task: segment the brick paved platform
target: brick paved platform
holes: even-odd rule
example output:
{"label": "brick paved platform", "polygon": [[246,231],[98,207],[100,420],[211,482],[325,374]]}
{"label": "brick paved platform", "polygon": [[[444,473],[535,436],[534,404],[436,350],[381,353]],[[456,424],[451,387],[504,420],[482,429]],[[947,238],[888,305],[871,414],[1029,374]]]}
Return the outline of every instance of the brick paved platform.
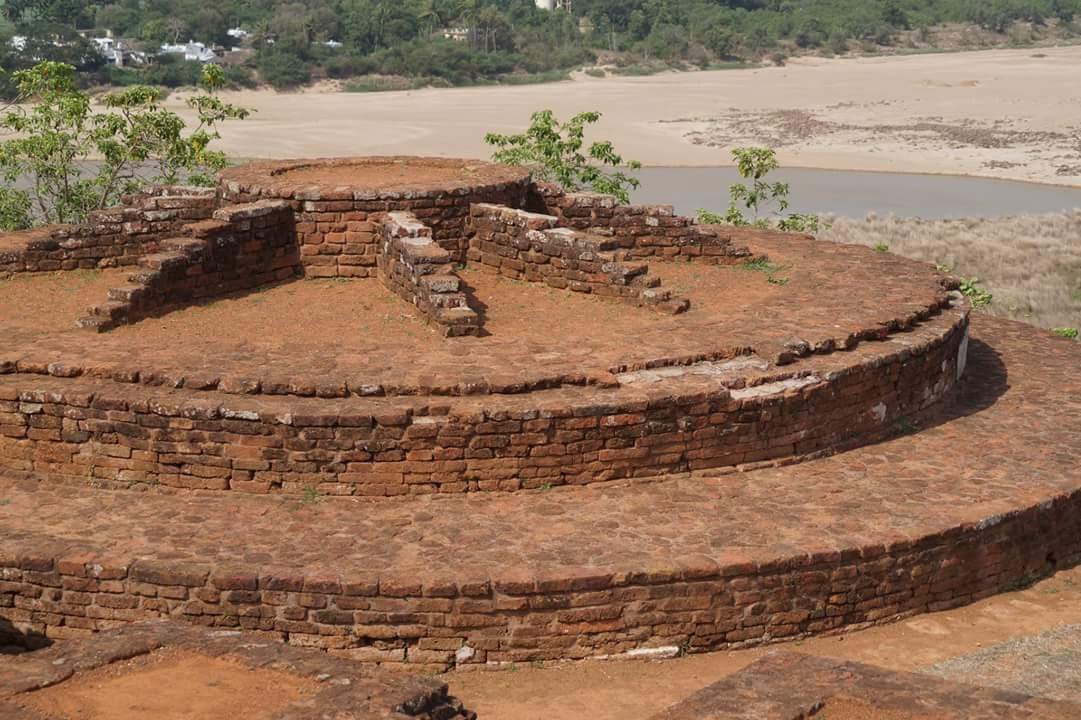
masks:
{"label": "brick paved platform", "polygon": [[[566,385],[613,383],[617,373],[754,354],[768,370],[755,374],[749,367],[735,377],[752,382],[799,358],[799,346],[821,350],[851,348],[933,317],[948,303],[944,277],[928,265],[861,247],[822,242],[797,235],[752,239],[748,245],[787,269],[777,274],[787,283],[771,285],[765,272],[688,263],[653,263],[649,271],[692,303],[690,311],[672,318],[590,297],[502,279],[475,268],[462,274],[486,315],[485,337],[444,338],[373,278],[349,282],[288,284],[240,299],[197,306],[90,338],[73,325],[87,304],[104,300],[109,288],[123,282],[123,272],[109,271],[105,278],[37,275],[0,283],[0,298],[11,311],[0,318],[6,342],[0,349],[0,371],[61,376],[84,375],[107,380],[229,393],[316,396],[443,396],[522,393]],[[565,318],[558,333],[550,332],[553,318]],[[334,349],[313,353],[311,348],[322,344]]]}
{"label": "brick paved platform", "polygon": [[63,636],[149,617],[170,616],[205,625],[248,628],[370,661],[437,667],[634,653],[662,655],[821,633],[964,604],[1081,559],[1081,479],[1075,459],[1081,444],[1081,346],[1029,326],[980,316],[974,319],[966,378],[951,401],[896,425],[898,438],[803,464],[735,473],[682,475],[647,483],[622,482],[516,493],[373,499],[328,497],[315,492],[299,497],[249,497],[218,494],[114,491],[11,479],[0,486],[0,616],[24,631]]}
{"label": "brick paved platform", "polygon": [[865,664],[779,652],[770,654],[730,677],[709,686],[655,716],[650,720],[795,720],[845,718],[865,718],[877,720],[1070,720],[1081,716],[1081,706],[1026,694],[952,682],[919,674],[890,671]]}

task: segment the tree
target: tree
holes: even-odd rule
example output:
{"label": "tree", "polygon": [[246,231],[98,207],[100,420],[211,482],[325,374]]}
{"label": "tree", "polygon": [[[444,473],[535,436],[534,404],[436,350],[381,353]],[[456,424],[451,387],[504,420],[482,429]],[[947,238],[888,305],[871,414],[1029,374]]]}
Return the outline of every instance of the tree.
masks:
{"label": "tree", "polygon": [[295,50],[283,44],[276,44],[259,52],[257,58],[257,65],[263,80],[279,90],[294,88],[309,82],[311,76],[305,59]]}
{"label": "tree", "polygon": [[[88,96],[77,88],[74,66],[48,61],[13,75],[21,104],[12,105],[0,115],[0,129],[15,135],[0,144],[0,174],[9,186],[0,196],[0,225],[7,230],[31,225],[31,207],[43,223],[83,221],[91,210],[109,207],[122,195],[154,182],[210,184],[227,162],[223,153],[209,149],[212,142],[219,137],[216,127],[226,119],[243,119],[249,111],[223,102],[212,94],[224,81],[221,69],[207,65],[202,78],[206,91],[187,100],[199,121],[190,131],[180,117],[160,105],[157,89],[136,85],[103,97],[104,112],[93,112]],[[13,189],[20,178],[30,181],[30,190]],[[101,157],[89,171],[89,157]]]}
{"label": "tree", "polygon": [[164,20],[164,28],[171,40],[171,44],[177,44],[183,34],[187,32],[187,23],[181,19],[176,17],[170,17]]}
{"label": "tree", "polygon": [[623,203],[629,202],[629,189],[638,188],[638,179],[620,170],[606,172],[604,167],[638,169],[642,165],[636,161],[627,161],[615,151],[611,141],[593,142],[586,147],[584,136],[586,126],[596,123],[602,114],[594,111],[579,113],[566,123],[560,124],[549,109],[532,114],[530,127],[523,134],[505,135],[490,133],[485,136],[485,142],[498,148],[492,155],[494,162],[524,166],[530,169],[538,180],[560,183],[569,192],[586,188],[617,197]]}
{"label": "tree", "polygon": [[455,11],[449,0],[423,0],[417,11],[417,20],[428,29],[428,39],[432,38],[436,29],[447,25],[454,16]]}
{"label": "tree", "polygon": [[[765,177],[779,166],[773,149],[759,147],[745,147],[731,150],[740,176],[751,181],[750,185],[738,183],[729,186],[730,205],[724,216],[701,208],[697,214],[698,221],[705,224],[726,224],[767,228],[775,225],[779,230],[796,231],[818,231],[820,222],[817,216],[794,213],[784,214],[789,206],[789,184],[780,182],[769,182]],[[750,218],[746,217],[745,211],[750,211]]]}
{"label": "tree", "polygon": [[477,45],[477,27],[482,7],[481,0],[461,0],[458,9],[459,16],[467,25],[469,32],[470,44],[471,48],[476,49]]}
{"label": "tree", "polygon": [[908,17],[900,5],[899,0],[886,0],[882,12],[883,20],[888,24],[893,27],[904,29],[909,29],[909,24]]}
{"label": "tree", "polygon": [[726,59],[733,56],[737,47],[738,40],[736,34],[726,24],[718,23],[709,28],[705,33],[703,39],[703,43],[718,59]]}

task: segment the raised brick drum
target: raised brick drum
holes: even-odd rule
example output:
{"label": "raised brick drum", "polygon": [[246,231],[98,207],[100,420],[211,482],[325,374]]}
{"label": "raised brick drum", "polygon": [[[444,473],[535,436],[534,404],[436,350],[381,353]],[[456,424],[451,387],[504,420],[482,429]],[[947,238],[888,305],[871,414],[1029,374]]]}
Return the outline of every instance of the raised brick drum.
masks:
{"label": "raised brick drum", "polygon": [[666,207],[622,206],[609,197],[534,184],[526,171],[475,161],[396,157],[293,161],[230,169],[215,192],[160,187],[82,225],[1,236],[0,327],[0,619],[22,635],[67,636],[161,615],[208,626],[253,629],[366,661],[436,669],[462,664],[693,652],[824,632],[960,605],[1076,560],[1081,552],[1081,477],[1063,458],[1081,448],[1077,345],[1016,324],[971,315],[954,279],[918,262],[799,235],[695,224]]}

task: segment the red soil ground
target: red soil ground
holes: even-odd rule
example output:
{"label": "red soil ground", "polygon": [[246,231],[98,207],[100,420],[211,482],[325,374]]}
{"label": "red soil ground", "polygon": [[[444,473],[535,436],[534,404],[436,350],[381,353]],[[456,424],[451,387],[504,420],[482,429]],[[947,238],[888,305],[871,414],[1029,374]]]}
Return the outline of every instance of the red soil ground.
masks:
{"label": "red soil ground", "polygon": [[291,702],[315,693],[319,686],[318,682],[268,668],[252,669],[227,658],[214,658],[176,649],[165,649],[80,674],[61,684],[19,697],[20,703],[56,720],[192,720],[206,718],[242,717],[248,720],[268,720]]}

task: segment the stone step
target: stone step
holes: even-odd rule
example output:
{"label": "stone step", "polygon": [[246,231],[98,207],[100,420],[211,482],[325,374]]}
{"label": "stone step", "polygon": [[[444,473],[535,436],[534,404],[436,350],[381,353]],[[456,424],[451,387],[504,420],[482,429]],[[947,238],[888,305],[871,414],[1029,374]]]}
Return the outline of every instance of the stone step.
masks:
{"label": "stone step", "polygon": [[88,312],[92,316],[104,318],[115,321],[120,319],[126,315],[129,309],[129,304],[114,299],[88,308]]}
{"label": "stone step", "polygon": [[151,254],[143,256],[139,259],[138,265],[143,268],[154,270],[160,270],[179,266],[189,262],[189,258],[187,254],[177,251],[170,251]]}
{"label": "stone step", "polygon": [[80,328],[92,330],[98,332],[104,332],[116,326],[110,319],[103,317],[93,315],[89,315],[76,320],[76,326]]}
{"label": "stone step", "polygon": [[108,297],[112,300],[125,303],[137,303],[140,298],[146,293],[147,289],[145,285],[138,283],[131,283],[110,288],[108,292]]}
{"label": "stone step", "polygon": [[189,254],[194,254],[206,250],[206,241],[202,239],[189,237],[175,237],[165,239],[160,242],[161,247],[168,252],[179,252]]}

